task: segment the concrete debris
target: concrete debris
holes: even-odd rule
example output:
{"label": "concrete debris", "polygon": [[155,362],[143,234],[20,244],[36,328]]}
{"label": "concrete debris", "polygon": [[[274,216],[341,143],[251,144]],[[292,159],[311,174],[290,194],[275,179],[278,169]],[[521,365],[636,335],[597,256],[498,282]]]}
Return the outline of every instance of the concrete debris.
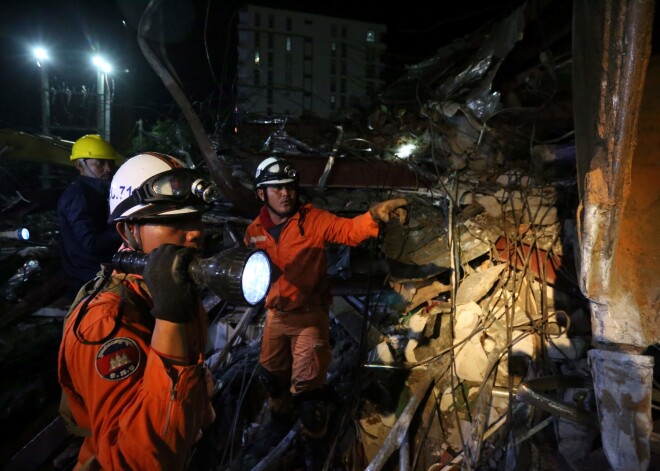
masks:
{"label": "concrete debris", "polygon": [[490,291],[502,272],[507,266],[503,264],[499,264],[473,274],[469,275],[463,279],[457,291],[456,298],[456,304],[459,306],[471,302],[478,302]]}
{"label": "concrete debris", "polygon": [[[615,469],[630,469],[632,462],[641,469],[647,469],[651,460],[650,437],[654,427],[651,411],[651,395],[653,380],[653,357],[620,352],[592,349],[588,353],[593,373],[595,395],[599,405],[598,412],[605,452],[608,460]],[[614,383],[618,387],[611,387]]]}
{"label": "concrete debris", "polygon": [[466,341],[457,347],[455,358],[456,375],[463,380],[478,383],[484,380],[488,363],[488,358],[482,344],[480,336],[471,336]]}
{"label": "concrete debris", "polygon": [[409,330],[407,335],[408,339],[404,353],[406,361],[412,363],[416,363],[417,361],[414,351],[422,337],[428,318],[428,316],[418,313],[414,313],[408,322],[408,326]]}
{"label": "concrete debris", "polygon": [[374,362],[379,363],[384,365],[388,365],[394,363],[394,357],[387,342],[383,341],[370,351],[367,358],[367,362]]}

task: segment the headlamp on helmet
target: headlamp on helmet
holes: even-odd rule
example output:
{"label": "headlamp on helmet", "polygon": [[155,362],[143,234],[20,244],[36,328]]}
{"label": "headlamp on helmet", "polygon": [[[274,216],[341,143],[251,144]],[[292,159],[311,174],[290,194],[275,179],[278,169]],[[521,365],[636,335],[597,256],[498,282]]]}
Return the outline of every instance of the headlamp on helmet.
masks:
{"label": "headlamp on helmet", "polygon": [[155,175],[147,180],[139,187],[133,190],[130,197],[135,204],[152,203],[196,204],[201,200],[206,203],[212,203],[218,199],[219,193],[216,186],[206,181],[194,170],[183,168],[168,171]]}
{"label": "headlamp on helmet", "polygon": [[220,196],[218,188],[207,180],[199,173],[184,166],[183,162],[164,154],[148,153],[131,158],[119,168],[112,181],[110,195],[110,221],[115,222],[125,220],[132,221],[144,219],[156,219],[167,218],[204,211],[209,203],[217,200]]}
{"label": "headlamp on helmet", "polygon": [[256,188],[274,185],[282,185],[290,183],[298,184],[298,177],[296,169],[291,164],[285,160],[277,157],[269,157],[260,163],[256,171],[255,178],[255,184]]}

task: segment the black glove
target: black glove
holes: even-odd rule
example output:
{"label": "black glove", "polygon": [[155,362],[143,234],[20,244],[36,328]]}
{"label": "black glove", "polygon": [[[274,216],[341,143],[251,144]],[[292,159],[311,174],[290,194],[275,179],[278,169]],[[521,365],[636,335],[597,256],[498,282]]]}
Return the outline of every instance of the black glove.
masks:
{"label": "black glove", "polygon": [[155,318],[177,323],[184,323],[192,319],[198,308],[198,296],[193,283],[187,272],[188,265],[198,252],[194,249],[170,244],[163,244],[151,252],[144,270],[143,277],[150,291],[153,302],[151,313]]}

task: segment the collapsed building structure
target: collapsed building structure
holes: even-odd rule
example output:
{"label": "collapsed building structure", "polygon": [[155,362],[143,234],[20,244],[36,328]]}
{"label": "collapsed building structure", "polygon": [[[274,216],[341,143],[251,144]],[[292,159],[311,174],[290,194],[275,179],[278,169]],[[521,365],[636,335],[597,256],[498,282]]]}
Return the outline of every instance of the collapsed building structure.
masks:
{"label": "collapsed building structure", "polygon": [[[386,87],[374,109],[340,117],[334,122],[276,117],[244,117],[235,149],[219,156],[181,91],[170,83],[172,94],[191,123],[208,171],[226,196],[207,216],[209,245],[217,249],[234,245],[255,211],[250,178],[263,156],[273,152],[291,160],[300,171],[303,194],[315,204],[341,215],[356,215],[384,197],[406,197],[410,204],[410,224],[390,223],[382,238],[353,249],[329,247],[334,300],[331,310],[334,361],[327,381],[335,396],[324,469],[586,469],[643,470],[658,467],[658,265],[657,206],[659,187],[657,119],[660,61],[650,53],[654,2],[588,1],[549,6],[524,3],[487,28],[454,41]],[[208,362],[215,375],[217,422],[199,445],[192,469],[293,469],[304,466],[297,427],[262,462],[246,464],[242,449],[259,435],[264,397],[253,376],[258,354],[262,314],[259,309],[234,306],[206,291],[204,301],[212,321]],[[40,332],[45,353],[57,345],[57,308],[49,304],[57,295],[58,274],[39,267],[53,261],[53,250],[18,242],[4,255],[17,270],[6,274],[3,325],[14,339],[23,332]],[[8,469],[38,469],[45,461],[65,470],[76,447],[57,434],[57,418],[40,422],[12,451]],[[36,239],[46,243],[55,236],[54,223],[31,212],[41,197],[15,189],[3,196],[7,225],[29,224],[37,216],[43,229]],[[14,384],[4,400],[7,420],[25,407],[9,398],[31,390],[46,405],[54,390],[45,377],[43,385]],[[6,338],[3,368],[14,369],[18,346]],[[142,52],[165,82],[168,74],[145,41]],[[17,152],[23,142],[4,137],[3,152]],[[67,143],[39,140],[52,149],[66,149]]]}

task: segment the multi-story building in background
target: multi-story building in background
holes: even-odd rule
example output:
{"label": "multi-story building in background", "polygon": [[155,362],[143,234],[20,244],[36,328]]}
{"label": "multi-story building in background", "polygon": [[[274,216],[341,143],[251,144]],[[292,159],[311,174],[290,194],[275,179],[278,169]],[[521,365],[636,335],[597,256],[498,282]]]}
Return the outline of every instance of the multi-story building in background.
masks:
{"label": "multi-story building in background", "polygon": [[237,104],[241,112],[300,117],[304,112],[327,118],[344,108],[363,101],[376,93],[381,86],[381,57],[385,50],[383,39],[386,31],[386,25],[252,5],[246,5],[239,15],[238,26]]}

